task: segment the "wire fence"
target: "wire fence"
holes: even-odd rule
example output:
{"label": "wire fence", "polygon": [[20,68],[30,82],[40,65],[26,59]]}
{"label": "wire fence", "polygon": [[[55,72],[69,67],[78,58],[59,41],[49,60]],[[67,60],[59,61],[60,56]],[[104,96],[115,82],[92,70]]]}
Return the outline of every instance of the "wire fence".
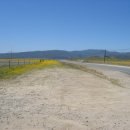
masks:
{"label": "wire fence", "polygon": [[44,60],[38,59],[0,59],[0,67],[9,67],[10,68],[16,66],[24,65],[29,64],[33,64],[38,63]]}

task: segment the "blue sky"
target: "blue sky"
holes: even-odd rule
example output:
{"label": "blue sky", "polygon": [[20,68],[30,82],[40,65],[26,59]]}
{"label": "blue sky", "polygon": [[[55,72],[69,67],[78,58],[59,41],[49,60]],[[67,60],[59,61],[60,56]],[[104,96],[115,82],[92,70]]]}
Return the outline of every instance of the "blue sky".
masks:
{"label": "blue sky", "polygon": [[58,49],[63,50],[73,50],[96,49],[111,49],[109,50],[127,49],[127,47],[130,51],[130,0],[0,0],[0,52],[9,52],[11,49],[16,52],[21,51],[44,50]]}

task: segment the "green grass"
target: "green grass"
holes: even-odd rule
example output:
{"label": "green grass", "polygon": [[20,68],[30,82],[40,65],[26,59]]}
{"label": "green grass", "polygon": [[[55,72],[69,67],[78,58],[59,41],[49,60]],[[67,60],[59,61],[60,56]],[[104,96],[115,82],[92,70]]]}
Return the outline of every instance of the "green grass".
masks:
{"label": "green grass", "polygon": [[50,67],[57,65],[60,65],[61,63],[55,60],[47,60],[33,64],[22,65],[18,66],[14,66],[10,68],[6,67],[2,66],[4,67],[0,67],[0,79],[5,79],[17,76],[27,72],[31,71],[35,69],[40,69]]}

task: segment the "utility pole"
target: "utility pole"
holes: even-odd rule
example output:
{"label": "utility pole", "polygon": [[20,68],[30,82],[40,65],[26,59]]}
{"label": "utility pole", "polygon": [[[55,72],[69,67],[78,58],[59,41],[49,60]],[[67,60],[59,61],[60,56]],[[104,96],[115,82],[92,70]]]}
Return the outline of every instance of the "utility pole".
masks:
{"label": "utility pole", "polygon": [[9,68],[11,68],[11,64],[13,56],[12,52],[12,48],[11,51],[9,53]]}
{"label": "utility pole", "polygon": [[105,49],[104,56],[104,64],[106,61],[106,55],[107,51]]}

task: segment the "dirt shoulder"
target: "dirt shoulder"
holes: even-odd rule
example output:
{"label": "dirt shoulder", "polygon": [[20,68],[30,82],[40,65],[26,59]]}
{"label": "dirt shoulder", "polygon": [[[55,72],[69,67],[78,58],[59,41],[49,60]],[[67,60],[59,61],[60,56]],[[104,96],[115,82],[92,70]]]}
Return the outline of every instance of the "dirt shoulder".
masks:
{"label": "dirt shoulder", "polygon": [[0,130],[129,130],[130,126],[130,101],[129,103],[130,95],[130,90],[113,84],[109,81],[92,74],[77,69],[67,68],[59,68],[55,67],[57,68],[52,68],[40,70],[35,71],[28,74],[19,76],[15,79],[6,81],[0,81]]}
{"label": "dirt shoulder", "polygon": [[101,73],[107,77],[109,79],[114,82],[118,84],[118,86],[128,89],[130,89],[130,75],[127,74],[116,70],[113,70],[101,68],[88,67],[88,69],[92,69],[96,70],[96,71]]}

